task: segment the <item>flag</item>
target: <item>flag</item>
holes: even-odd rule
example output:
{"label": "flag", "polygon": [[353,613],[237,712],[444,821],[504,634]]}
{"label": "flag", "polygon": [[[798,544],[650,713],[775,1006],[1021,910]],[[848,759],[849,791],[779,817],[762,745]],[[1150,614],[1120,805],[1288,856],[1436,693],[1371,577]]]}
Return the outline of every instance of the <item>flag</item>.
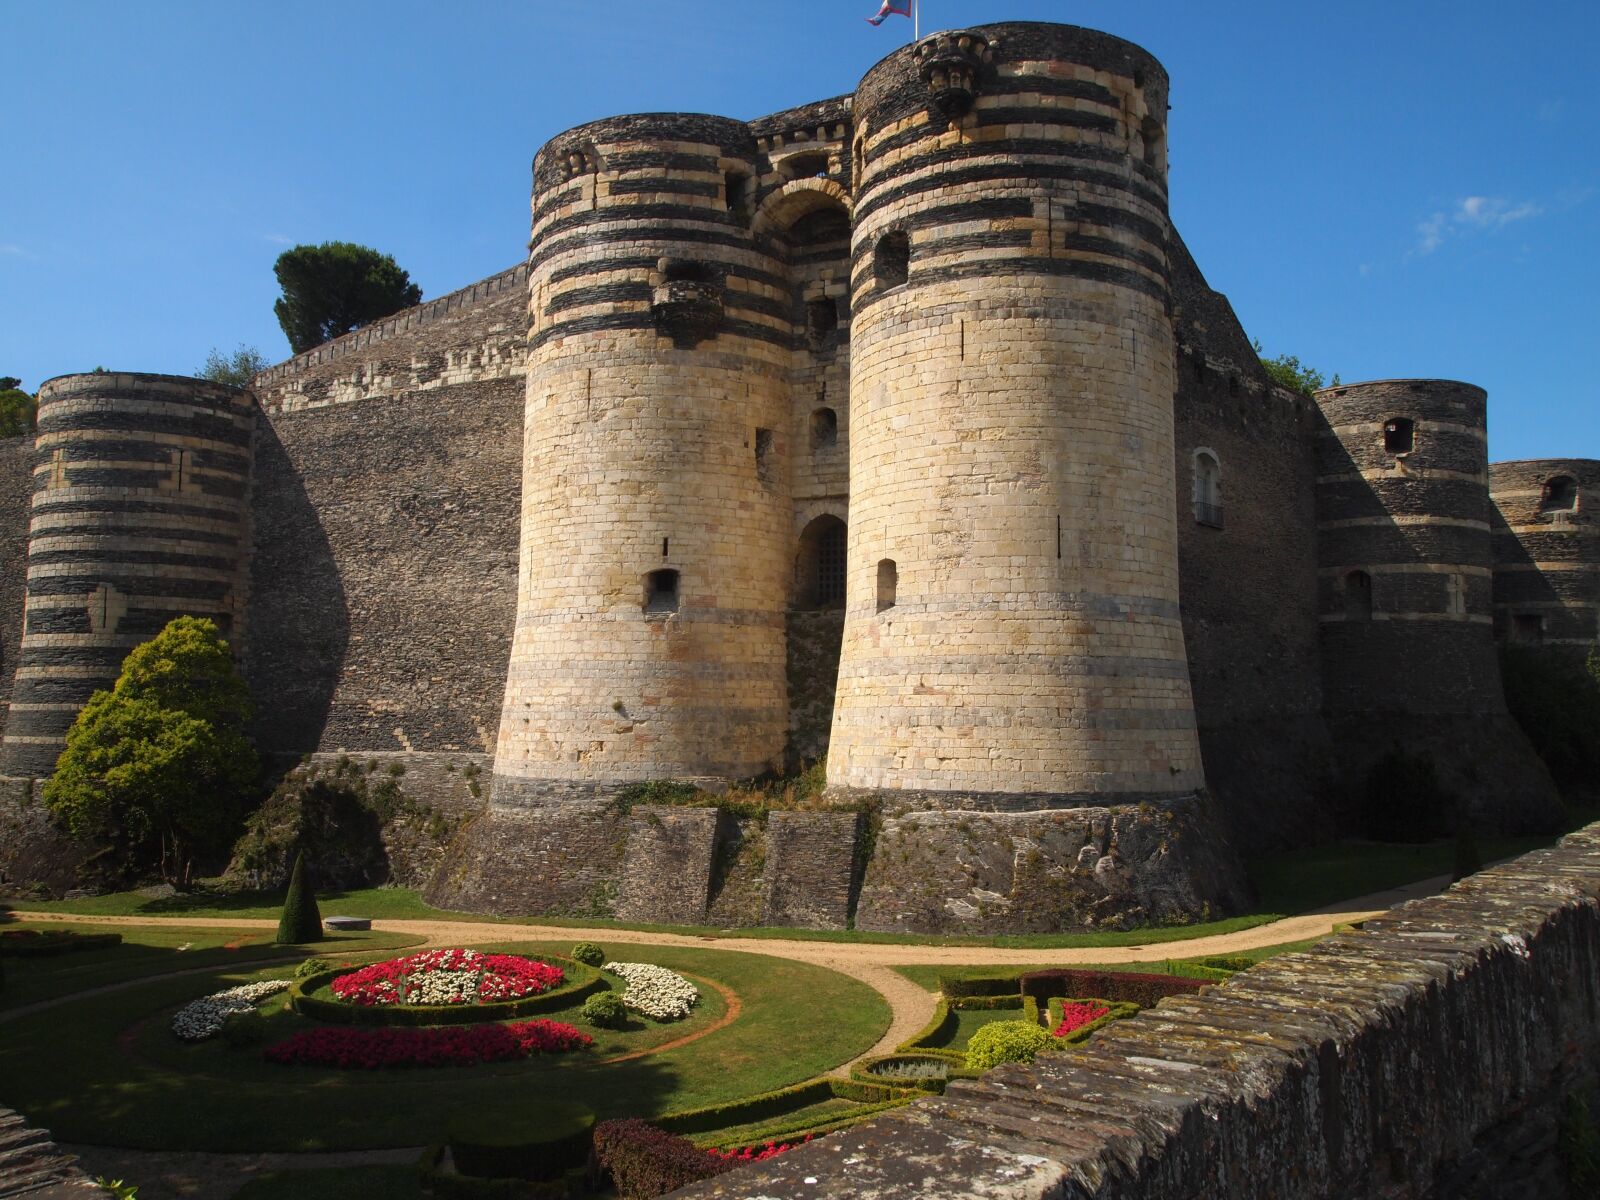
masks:
{"label": "flag", "polygon": [[865,19],[875,26],[880,25],[888,15],[900,15],[908,17],[912,16],[912,6],[915,0],[883,0],[877,15]]}

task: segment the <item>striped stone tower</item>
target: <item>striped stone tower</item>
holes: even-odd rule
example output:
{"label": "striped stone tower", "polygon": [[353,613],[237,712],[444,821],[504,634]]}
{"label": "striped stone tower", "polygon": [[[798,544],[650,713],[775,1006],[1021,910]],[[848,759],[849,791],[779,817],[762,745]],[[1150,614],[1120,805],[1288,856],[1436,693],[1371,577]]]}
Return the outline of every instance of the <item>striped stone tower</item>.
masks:
{"label": "striped stone tower", "polygon": [[530,265],[530,321],[518,610],[495,760],[495,802],[534,801],[643,779],[754,776],[781,761],[787,721],[783,614],[790,580],[789,388],[791,325],[780,263],[754,244],[744,191],[757,172],[755,141],[745,123],[709,116],[658,113],[597,122],[558,136],[536,156]]}
{"label": "striped stone tower", "polygon": [[1591,511],[1600,503],[1600,461],[1589,459],[1546,459],[1496,463],[1490,466],[1490,489],[1494,507],[1494,615],[1497,638],[1512,643],[1565,647],[1584,658],[1600,645],[1600,530]]}
{"label": "striped stone tower", "polygon": [[192,378],[145,374],[97,373],[58,377],[40,387],[24,631],[4,749],[5,774],[47,776],[64,744],[64,734],[93,690],[111,687],[128,652],[180,614],[210,617],[237,648],[245,605],[254,402],[249,392]]}
{"label": "striped stone tower", "polygon": [[849,577],[844,640],[828,767],[830,786],[964,797],[979,806],[1043,808],[1192,794],[1203,782],[1179,611],[1173,456],[1174,353],[1169,308],[1166,154],[1167,74],[1146,51],[1108,35],[1067,26],[1007,24],[938,34],[890,56],[868,72],[856,94]]}
{"label": "striped stone tower", "polygon": [[1316,398],[1328,427],[1318,436],[1317,496],[1325,709],[1331,713],[1394,710],[1412,713],[1503,713],[1504,703],[1491,629],[1491,572],[1485,391],[1470,384],[1440,380],[1396,380],[1325,388]]}

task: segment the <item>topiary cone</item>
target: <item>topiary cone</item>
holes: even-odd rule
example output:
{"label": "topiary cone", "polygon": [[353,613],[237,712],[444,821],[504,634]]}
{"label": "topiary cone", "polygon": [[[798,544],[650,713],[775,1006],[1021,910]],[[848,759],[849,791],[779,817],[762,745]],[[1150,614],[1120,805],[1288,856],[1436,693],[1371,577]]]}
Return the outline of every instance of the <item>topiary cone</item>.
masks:
{"label": "topiary cone", "polygon": [[303,864],[303,853],[297,852],[282,914],[275,939],[278,944],[302,944],[321,940],[322,923],[315,896]]}

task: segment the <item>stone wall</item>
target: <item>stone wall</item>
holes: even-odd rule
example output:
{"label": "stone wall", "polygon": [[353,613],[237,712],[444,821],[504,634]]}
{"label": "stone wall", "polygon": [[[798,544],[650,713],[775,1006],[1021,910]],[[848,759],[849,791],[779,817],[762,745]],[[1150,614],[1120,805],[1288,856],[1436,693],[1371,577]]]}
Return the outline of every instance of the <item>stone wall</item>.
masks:
{"label": "stone wall", "polygon": [[[1494,560],[1493,602],[1496,637],[1503,642],[1567,647],[1576,656],[1585,657],[1600,645],[1600,524],[1595,521],[1595,509],[1600,506],[1600,462],[1590,459],[1552,459],[1495,463],[1490,466]],[[1570,493],[1562,481],[1571,481]]]}
{"label": "stone wall", "polygon": [[[19,658],[26,586],[27,542],[30,500],[33,488],[32,473],[35,454],[33,437],[25,435],[0,440],[0,702],[8,706],[12,693],[14,670]],[[5,727],[0,719],[0,731]]]}
{"label": "stone wall", "polygon": [[520,264],[452,293],[401,312],[293,357],[258,374],[252,384],[264,411],[276,413],[372,398],[412,395],[452,387],[521,378],[525,356],[527,267]]}
{"label": "stone wall", "polygon": [[251,626],[244,669],[257,703],[257,736],[267,752],[348,751],[490,751],[504,684],[515,599],[520,488],[522,391],[519,381],[507,379],[268,415],[258,434]]}
{"label": "stone wall", "polygon": [[[1321,716],[1321,669],[1318,622],[1310,598],[1317,594],[1316,522],[1310,437],[1316,425],[1314,404],[1303,396],[1272,386],[1226,298],[1210,288],[1176,233],[1170,250],[1179,356],[1175,437],[1181,609],[1206,780],[1238,844],[1246,853],[1308,842],[1332,832],[1326,798],[1332,750]],[[1203,456],[1215,462],[1220,480],[1210,507],[1197,506],[1196,479]]]}
{"label": "stone wall", "polygon": [[767,819],[764,924],[819,929],[844,929],[854,912],[862,816],[856,813],[772,812]]}
{"label": "stone wall", "polygon": [[786,666],[789,724],[784,766],[790,772],[821,759],[827,751],[835,697],[844,614],[841,608],[828,610],[792,611],[786,614]]}
{"label": "stone wall", "polygon": [[1006,1066],[888,1116],[676,1194],[686,1197],[1006,1198],[1014,1200],[1179,1200],[1225,1196],[1233,1200],[1575,1200],[1553,1145],[1564,1099],[1593,1089],[1600,1056],[1600,827],[1593,826],[1548,849],[1470,878],[1438,897],[1413,902],[1300,953],[1275,958],[1195,997],[1173,998],[1095,1035],[1080,1049],[1044,1056],[1031,1066]]}
{"label": "stone wall", "polygon": [[615,915],[625,921],[696,925],[705,923],[723,814],[716,809],[638,805],[631,810]]}
{"label": "stone wall", "polygon": [[83,885],[79,870],[94,851],[93,845],[70,837],[55,825],[39,794],[43,783],[30,778],[0,776],[0,895],[57,898]]}

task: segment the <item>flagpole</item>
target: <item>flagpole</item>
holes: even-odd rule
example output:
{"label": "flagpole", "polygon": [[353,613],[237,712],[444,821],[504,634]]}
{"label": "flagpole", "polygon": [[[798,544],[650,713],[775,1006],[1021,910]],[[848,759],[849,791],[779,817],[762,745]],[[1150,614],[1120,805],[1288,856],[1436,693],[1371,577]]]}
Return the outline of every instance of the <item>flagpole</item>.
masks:
{"label": "flagpole", "polygon": [[914,43],[920,40],[920,4],[919,0],[912,0],[912,6],[914,26]]}

